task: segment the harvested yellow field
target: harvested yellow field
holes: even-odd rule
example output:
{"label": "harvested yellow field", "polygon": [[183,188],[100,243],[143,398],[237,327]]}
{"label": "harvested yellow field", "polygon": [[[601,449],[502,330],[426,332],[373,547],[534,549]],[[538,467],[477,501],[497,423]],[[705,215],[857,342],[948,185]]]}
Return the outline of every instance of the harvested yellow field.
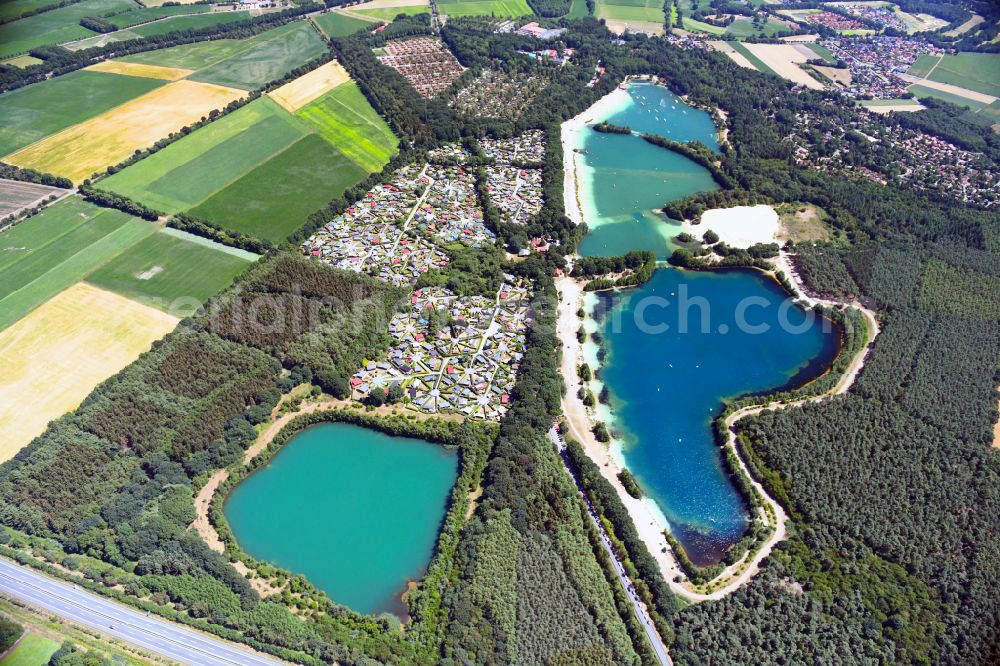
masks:
{"label": "harvested yellow field", "polygon": [[221,108],[245,95],[245,91],[212,84],[181,80],[175,81],[84,122],[57,133],[3,158],[1,161],[66,177],[78,183],[96,172],[121,161],[137,150],[145,148],[175,131],[200,119],[212,110]]}
{"label": "harvested yellow field", "polygon": [[294,112],[316,99],[330,90],[350,80],[350,76],[337,61],[331,61],[267,94],[289,112]]}
{"label": "harvested yellow field", "polygon": [[112,60],[106,60],[96,64],[86,67],[86,70],[163,80],[174,81],[184,78],[195,71],[185,69],[116,61]]}
{"label": "harvested yellow field", "polygon": [[178,319],[160,311],[84,283],[77,283],[54,297],[28,315],[0,333],[0,365],[4,370],[0,383],[0,432],[5,433],[0,445],[0,461],[8,460],[43,431],[50,421],[77,407],[95,386],[126,366],[177,325]]}
{"label": "harvested yellow field", "polygon": [[797,65],[817,56],[806,47],[793,44],[760,44],[746,43],[745,47],[754,55],[762,61],[777,74],[796,84],[815,89],[822,89],[824,86]]}
{"label": "harvested yellow field", "polygon": [[734,50],[728,42],[720,40],[717,40],[708,42],[714,49],[725,54],[739,66],[756,71],[754,66],[743,54]]}

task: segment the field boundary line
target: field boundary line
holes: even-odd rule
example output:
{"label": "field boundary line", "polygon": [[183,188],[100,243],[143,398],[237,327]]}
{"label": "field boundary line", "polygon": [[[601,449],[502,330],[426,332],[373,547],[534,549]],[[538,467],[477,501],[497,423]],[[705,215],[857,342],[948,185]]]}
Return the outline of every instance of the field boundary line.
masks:
{"label": "field boundary line", "polygon": [[[303,133],[281,149],[272,154],[262,161],[257,163],[238,173],[229,180],[224,182],[222,186],[203,198],[189,205],[185,204],[179,207],[180,209],[179,213],[171,214],[171,216],[189,211],[203,203],[219,192],[223,190],[272,159],[282,152],[301,140],[310,133],[314,133],[311,127],[301,127],[302,122],[289,124],[293,127],[304,132]],[[216,147],[220,146],[244,132],[252,130],[258,124],[267,118],[262,118],[242,131],[229,137],[223,141],[209,149],[204,151],[195,157],[176,167],[149,183],[150,185],[155,182],[167,176],[177,170],[186,167],[193,161],[197,159]],[[277,104],[282,113],[294,118],[294,114],[290,114]],[[148,190],[148,185],[143,190],[158,196],[164,196]],[[200,130],[209,127],[211,123],[198,129]],[[220,118],[212,122],[217,122]],[[141,160],[135,164],[141,163]]]}
{"label": "field boundary line", "polygon": [[[12,152],[0,157],[0,161],[9,162],[8,158],[21,152],[29,149],[42,142],[68,131],[77,126],[90,121],[103,115],[112,112],[149,94],[174,82],[170,81],[154,79],[147,80],[162,81],[162,84],[157,86],[146,92],[136,97],[126,100],[120,104],[105,110],[95,115],[68,126],[59,131],[45,136],[31,143],[21,147]],[[117,74],[110,74],[106,72],[95,72],[91,69],[92,73],[107,74],[111,76],[122,76]]]}
{"label": "field boundary line", "polygon": [[[20,294],[36,283],[50,275],[57,269],[76,259],[90,250],[96,245],[105,241],[116,234],[127,235],[122,231],[128,229],[128,219],[125,223],[79,250],[40,275],[0,299],[0,304]],[[54,296],[77,283],[84,282],[89,275],[101,268],[149,235],[142,237],[107,256],[104,260],[88,269],[78,278],[74,280],[69,285],[46,298],[40,303],[18,317],[5,326],[0,322],[0,331],[8,328],[30,314]],[[155,223],[141,222],[154,227],[153,234],[155,231]]]}

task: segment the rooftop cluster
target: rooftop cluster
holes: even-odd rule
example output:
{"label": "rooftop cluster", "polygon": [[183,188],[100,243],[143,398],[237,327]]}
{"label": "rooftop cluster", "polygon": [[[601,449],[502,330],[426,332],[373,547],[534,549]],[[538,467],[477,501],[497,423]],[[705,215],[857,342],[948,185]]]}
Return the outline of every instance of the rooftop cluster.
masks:
{"label": "rooftop cluster", "polygon": [[392,343],[385,360],[369,362],[350,379],[355,399],[365,399],[374,390],[385,391],[394,385],[403,390],[404,403],[408,408],[430,413],[450,412],[483,419],[499,419],[506,412],[525,345],[525,330],[530,320],[529,307],[530,292],[527,285],[508,275],[493,300],[480,296],[460,297],[446,289],[433,287],[415,291],[411,297],[410,307],[393,318],[389,327]]}
{"label": "rooftop cluster", "polygon": [[834,12],[826,11],[822,11],[814,13],[804,14],[800,17],[802,21],[815,25],[821,25],[836,31],[857,30],[866,29],[868,26],[858,21]]}
{"label": "rooftop cluster", "polygon": [[409,39],[391,41],[385,44],[383,54],[379,56],[379,60],[402,74],[419,93],[426,97],[433,97],[448,88],[464,71],[461,65],[440,39],[429,37],[418,37]]}
{"label": "rooftop cluster", "polygon": [[410,228],[416,206],[425,193],[430,181],[425,174],[426,168],[410,165],[398,170],[391,181],[377,186],[365,194],[363,198],[318,231],[303,244],[305,251],[325,263],[334,267],[368,273],[386,282],[399,285],[415,282],[421,274],[432,268],[440,268],[447,264],[447,257],[431,243],[422,238]]}
{"label": "rooftop cluster", "polygon": [[479,140],[485,155],[499,164],[540,164],[544,161],[545,145],[545,138],[543,132],[539,130],[530,130],[512,139],[498,139],[486,138]]}
{"label": "rooftop cluster", "polygon": [[843,37],[825,39],[821,42],[837,59],[845,62],[851,73],[851,83],[841,91],[847,96],[854,98],[895,99],[905,94],[910,83],[901,78],[921,54],[943,54],[943,50],[923,40],[901,37],[878,36],[873,38],[863,39]]}
{"label": "rooftop cluster", "polygon": [[874,23],[878,25],[882,28],[890,28],[902,32],[906,32],[906,26],[896,13],[894,7],[890,5],[883,5],[868,3],[851,3],[838,5],[839,9],[851,15]]}
{"label": "rooftop cluster", "polygon": [[865,112],[849,123],[832,125],[807,113],[797,113],[798,131],[787,139],[795,144],[795,162],[828,172],[854,175],[884,184],[893,184],[950,197],[965,203],[985,208],[996,208],[1000,203],[1000,170],[983,154],[962,149],[940,138],[896,125],[885,125],[884,118]]}
{"label": "rooftop cluster", "polygon": [[517,120],[530,105],[547,82],[546,78],[538,74],[508,73],[490,69],[485,69],[480,76],[459,91],[451,102],[451,106],[467,116],[501,118],[513,121]]}

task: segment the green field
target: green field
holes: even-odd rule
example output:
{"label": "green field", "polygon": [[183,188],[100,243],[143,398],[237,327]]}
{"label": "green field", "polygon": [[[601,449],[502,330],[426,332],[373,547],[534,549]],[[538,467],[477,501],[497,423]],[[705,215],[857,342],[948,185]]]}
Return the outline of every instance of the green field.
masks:
{"label": "green field", "polygon": [[961,106],[965,106],[975,111],[979,111],[988,107],[988,105],[982,102],[970,99],[957,95],[918,85],[912,85],[907,89],[911,92],[918,98],[924,98],[928,97],[944,101]]}
{"label": "green field", "polygon": [[[264,33],[244,42],[248,47],[227,58],[207,67],[189,78],[193,80],[250,90],[281,77],[290,71],[321,55],[327,47],[314,28],[304,21],[298,21]],[[148,64],[166,64],[155,62]]]}
{"label": "green field", "polygon": [[[347,36],[359,30],[373,27],[372,23],[364,20],[333,11],[329,11],[312,18],[327,37],[333,38]],[[426,11],[426,8],[417,8],[422,10]]]}
{"label": "green field", "polygon": [[589,10],[585,0],[572,0],[569,12],[566,14],[565,18],[571,19],[589,16]]}
{"label": "green field", "polygon": [[1,666],[42,666],[48,663],[52,655],[59,649],[60,645],[57,641],[36,634],[28,633],[12,653],[0,662]]}
{"label": "green field", "polygon": [[780,76],[740,42],[730,42],[730,46],[737,52],[741,54],[760,72],[774,74]]}
{"label": "green field", "polygon": [[163,85],[167,81],[105,73],[80,70],[5,93],[0,96],[0,157],[33,143],[63,129],[88,119]]}
{"label": "green field", "polygon": [[307,216],[327,203],[337,194],[367,176],[364,170],[318,135],[313,134],[307,136],[238,180],[191,211],[193,215],[204,218],[245,234],[272,241],[282,241],[303,224]]}
{"label": "green field", "polygon": [[57,3],[52,0],[2,0],[0,3],[0,20],[6,20],[13,19],[22,15],[28,11],[34,10]]}
{"label": "green field", "polygon": [[76,196],[62,201],[0,235],[0,331],[61,291],[82,279],[97,268],[156,231],[155,225],[129,216],[117,210],[99,208]]}
{"label": "green field", "polygon": [[266,95],[100,182],[100,188],[123,195],[170,214],[186,211],[226,228],[273,241],[283,240],[303,223],[306,217],[366,174],[381,169],[396,151],[398,140],[384,121],[372,108],[354,82],[343,83],[292,115]]}
{"label": "green field", "polygon": [[250,13],[245,11],[198,14],[177,17],[166,20],[143,24],[129,29],[129,33],[142,37],[164,34],[178,30],[196,30],[213,26],[226,24],[250,18]]}
{"label": "green field", "polygon": [[637,21],[657,23],[665,23],[665,16],[663,12],[663,3],[656,0],[616,0],[612,3],[598,0],[595,9],[595,16],[611,20],[624,21]]}
{"label": "green field", "polygon": [[164,49],[139,53],[117,59],[126,62],[198,70],[223,60],[252,47],[252,40],[221,39],[181,45]]}
{"label": "green field", "polygon": [[91,36],[95,33],[79,25],[79,20],[86,16],[101,16],[111,12],[137,8],[131,0],[84,0],[84,1],[8,23],[0,25],[0,58],[22,53],[38,46],[58,43]]}
{"label": "green field", "polygon": [[371,17],[382,21],[391,22],[397,15],[402,14],[409,16],[430,12],[428,5],[417,5],[415,6],[408,6],[392,8],[379,8],[352,10],[353,13]]}
{"label": "green field", "polygon": [[308,131],[289,114],[268,97],[263,97],[193,133],[134,165],[102,181],[101,188],[122,194],[169,213],[180,212],[198,204],[244,175],[303,136]]}
{"label": "green field", "polygon": [[459,0],[455,1],[449,0],[438,0],[437,5],[440,13],[455,17],[476,16],[518,17],[534,14],[525,0]]}
{"label": "green field", "polygon": [[831,64],[836,64],[836,58],[831,51],[825,47],[817,43],[806,43],[805,46],[815,53],[819,57]]}
{"label": "green field", "polygon": [[778,23],[774,21],[769,21],[763,24],[759,29],[754,27],[752,20],[748,18],[738,18],[725,29],[724,33],[738,37],[763,36],[771,36],[780,32],[790,30],[787,26]]}
{"label": "green field", "polygon": [[1000,54],[990,53],[957,53],[959,54],[941,56],[941,62],[934,68],[934,62],[939,58],[930,56],[921,56],[908,71],[911,75],[925,77],[937,82],[950,84],[1000,98]]}
{"label": "green field", "polygon": [[686,16],[682,18],[683,29],[697,33],[704,33],[712,35],[720,35],[725,34],[726,29],[724,28],[693,19]]}
{"label": "green field", "polygon": [[146,22],[172,16],[202,13],[209,11],[208,5],[189,5],[156,7],[136,9],[109,17],[107,20],[119,28],[126,28]]}
{"label": "green field", "polygon": [[113,291],[128,298],[162,310],[179,317],[191,316],[198,306],[226,287],[251,263],[251,259],[234,252],[224,246],[201,241],[195,237],[163,231],[146,237],[86,277],[86,281],[98,287]]}
{"label": "green field", "polygon": [[940,60],[940,56],[932,55],[920,55],[909,69],[908,74],[922,78],[926,77],[927,75]]}
{"label": "green field", "polygon": [[380,170],[390,159],[398,144],[398,140],[386,123],[373,109],[356,84],[351,81],[341,85],[298,111],[296,115],[314,127],[318,133],[368,172]]}
{"label": "green field", "polygon": [[44,62],[43,60],[29,55],[20,55],[0,61],[0,64],[23,68]]}

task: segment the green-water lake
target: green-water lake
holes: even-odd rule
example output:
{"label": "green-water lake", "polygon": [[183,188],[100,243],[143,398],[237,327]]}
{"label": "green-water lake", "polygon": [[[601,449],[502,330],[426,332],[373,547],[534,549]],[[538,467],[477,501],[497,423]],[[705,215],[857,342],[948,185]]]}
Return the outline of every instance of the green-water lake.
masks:
{"label": "green-water lake", "polygon": [[400,598],[408,581],[420,578],[430,560],[452,486],[457,478],[457,455],[441,446],[418,439],[395,437],[349,424],[322,424],[307,429],[293,437],[268,464],[238,485],[225,503],[225,515],[241,547],[256,558],[304,575],[335,601],[362,613],[403,612]]}

